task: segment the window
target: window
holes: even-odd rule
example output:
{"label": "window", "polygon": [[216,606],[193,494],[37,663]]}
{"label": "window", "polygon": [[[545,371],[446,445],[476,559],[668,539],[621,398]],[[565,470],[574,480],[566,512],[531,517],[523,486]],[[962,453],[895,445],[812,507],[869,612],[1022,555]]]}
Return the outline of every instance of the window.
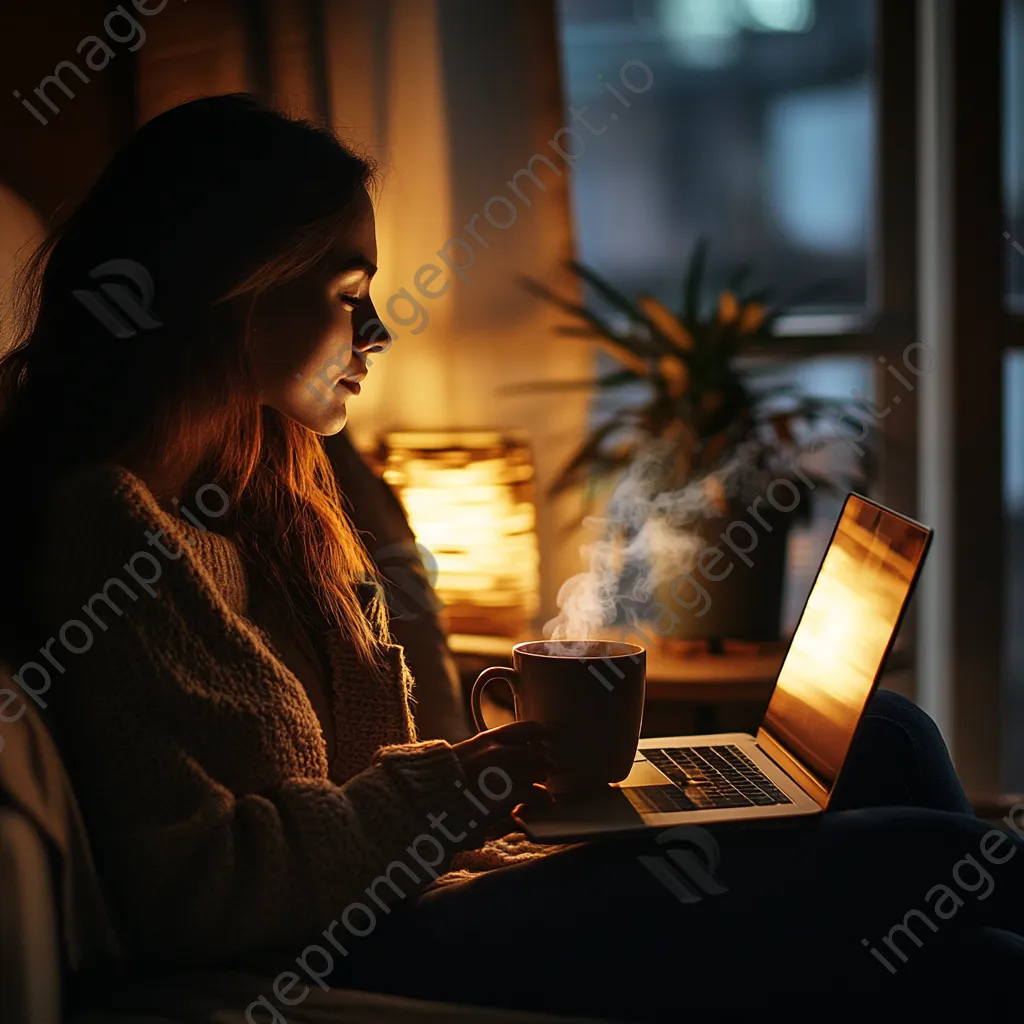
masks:
{"label": "window", "polygon": [[[579,255],[625,288],[648,291],[667,301],[676,299],[687,253],[698,236],[709,236],[714,268],[748,262],[785,297],[820,284],[812,305],[831,311],[860,311],[869,305],[874,139],[873,60],[874,4],[853,0],[561,0],[564,84],[571,106],[607,129],[588,139],[574,182],[573,198]],[[650,87],[624,110],[610,94],[622,67],[641,60],[654,76]]]}
{"label": "window", "polygon": [[[803,359],[799,361],[777,360],[758,374],[759,380],[769,385],[776,381],[794,384],[807,394],[853,403],[855,396],[862,396],[869,404],[875,401],[874,362],[869,356],[822,356]],[[808,524],[795,526],[790,535],[782,627],[787,633],[795,628],[846,494],[819,489],[812,494],[812,517]],[[834,474],[836,479],[856,479],[866,471],[859,445],[846,443],[827,424],[801,440],[801,447],[807,449],[815,439],[823,438],[827,443],[820,451],[801,459],[801,464],[810,469]]]}

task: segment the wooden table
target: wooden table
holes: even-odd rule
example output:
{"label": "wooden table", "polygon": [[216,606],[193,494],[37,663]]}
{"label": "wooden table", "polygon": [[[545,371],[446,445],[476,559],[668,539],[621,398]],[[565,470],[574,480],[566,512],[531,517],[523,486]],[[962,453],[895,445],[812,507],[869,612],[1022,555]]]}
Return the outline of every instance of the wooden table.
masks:
{"label": "wooden table", "polygon": [[[725,722],[738,714],[743,724],[757,723],[770,697],[784,652],[780,650],[768,654],[672,655],[656,648],[647,651],[647,682],[644,735],[691,731],[700,733],[731,729],[737,726]],[[458,664],[464,687],[468,689],[476,675],[487,665],[511,665],[512,647],[518,641],[512,638],[463,634],[452,634],[448,642]],[[722,704],[739,705],[729,711]]]}
{"label": "wooden table", "polygon": [[[647,684],[643,734],[647,736],[726,731],[756,731],[772,693],[786,651],[784,643],[765,653],[673,654],[659,648],[647,650]],[[453,633],[448,643],[456,658],[467,694],[477,674],[489,665],[511,665],[512,648],[518,639]],[[886,666],[887,671],[908,668],[911,662],[910,654],[896,646]]]}
{"label": "wooden table", "polygon": [[[656,699],[713,700],[765,700],[769,698],[784,655],[783,649],[769,653],[751,654],[720,654],[671,655],[658,648],[647,650],[647,696]],[[511,665],[512,646],[521,641],[506,637],[463,634],[454,634],[449,637],[449,646],[459,662],[482,659],[491,664]]]}

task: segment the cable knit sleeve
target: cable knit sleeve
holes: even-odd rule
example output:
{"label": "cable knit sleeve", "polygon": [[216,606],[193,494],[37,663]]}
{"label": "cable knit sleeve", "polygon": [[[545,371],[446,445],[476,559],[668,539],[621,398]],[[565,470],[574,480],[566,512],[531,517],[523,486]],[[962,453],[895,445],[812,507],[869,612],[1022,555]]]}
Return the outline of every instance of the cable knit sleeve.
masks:
{"label": "cable knit sleeve", "polygon": [[[455,851],[427,815],[463,817],[465,776],[451,746],[443,741],[386,745],[343,785],[330,782],[318,723],[299,683],[266,650],[242,618],[231,613],[188,547],[188,537],[129,473],[104,470],[78,476],[60,489],[53,513],[44,530],[36,607],[50,639],[19,675],[54,712],[107,897],[130,949],[165,960],[208,964],[271,948],[300,948],[357,902],[378,915],[443,872]],[[401,681],[374,678],[356,683],[373,695],[381,714],[409,715]]]}

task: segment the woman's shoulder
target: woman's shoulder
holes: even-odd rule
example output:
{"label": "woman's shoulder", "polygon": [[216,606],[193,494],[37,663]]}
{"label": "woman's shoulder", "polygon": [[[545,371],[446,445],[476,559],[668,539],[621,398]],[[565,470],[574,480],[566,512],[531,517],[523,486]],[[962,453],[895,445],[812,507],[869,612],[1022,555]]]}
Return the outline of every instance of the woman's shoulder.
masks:
{"label": "woman's shoulder", "polygon": [[142,515],[152,518],[162,515],[159,504],[143,480],[125,467],[112,463],[82,465],[63,473],[54,480],[51,487],[47,509],[48,518],[77,518],[98,509],[108,514],[121,510],[128,515]]}
{"label": "woman's shoulder", "polygon": [[55,480],[49,490],[38,527],[37,597],[43,608],[52,613],[60,609],[64,595],[74,602],[81,592],[103,587],[110,579],[128,574],[142,577],[162,574],[181,556],[173,554],[189,546],[185,529],[163,510],[145,483],[129,470],[116,464],[81,466]]}
{"label": "woman's shoulder", "polygon": [[129,469],[113,464],[81,466],[55,482],[50,491],[41,530],[36,584],[38,602],[53,615],[62,599],[101,589],[114,578],[132,577],[136,588],[152,594],[167,593],[171,602],[186,601],[223,616],[229,611],[243,614],[248,602],[248,579],[241,553],[233,541],[216,530],[217,521],[228,511],[228,493],[213,484],[198,488],[194,501],[181,504],[177,516],[165,510],[144,481]]}
{"label": "woman's shoulder", "polygon": [[124,467],[111,464],[81,466],[58,477],[48,489],[37,530],[42,554],[88,565],[99,560],[109,562],[112,557],[129,556],[136,550],[147,547],[147,535],[175,530],[176,524],[160,507],[156,499],[143,481]]}

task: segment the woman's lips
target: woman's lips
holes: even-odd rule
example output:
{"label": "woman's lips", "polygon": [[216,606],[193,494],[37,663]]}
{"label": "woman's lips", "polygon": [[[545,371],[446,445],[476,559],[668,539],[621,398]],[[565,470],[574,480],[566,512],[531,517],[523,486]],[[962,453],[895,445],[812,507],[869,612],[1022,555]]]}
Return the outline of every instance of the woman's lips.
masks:
{"label": "woman's lips", "polygon": [[354,380],[343,379],[338,382],[338,386],[342,387],[350,391],[354,395],[359,395],[361,392],[361,386],[359,382]]}

